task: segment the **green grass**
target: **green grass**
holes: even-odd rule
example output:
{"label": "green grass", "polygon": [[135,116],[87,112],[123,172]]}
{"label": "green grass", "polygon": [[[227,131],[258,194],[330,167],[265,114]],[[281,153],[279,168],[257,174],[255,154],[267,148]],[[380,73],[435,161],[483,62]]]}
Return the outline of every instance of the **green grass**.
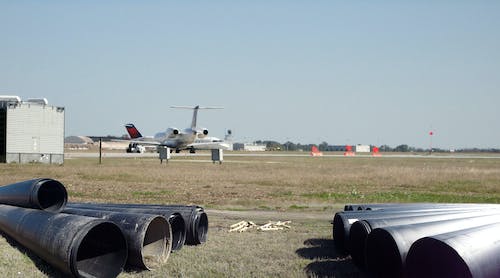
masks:
{"label": "green grass", "polygon": [[294,205],[296,204],[289,206],[289,209],[297,210],[301,210],[309,208],[309,206],[299,205]]}
{"label": "green grass", "polygon": [[291,191],[277,191],[279,192],[274,192],[269,194],[270,197],[274,197],[278,198],[281,197],[288,198],[292,196],[293,196],[293,192]]}
{"label": "green grass", "polygon": [[424,202],[447,203],[500,203],[500,196],[493,196],[486,194],[474,194],[470,193],[464,194],[457,194],[444,192],[440,193],[418,192],[407,192],[391,191],[389,192],[378,192],[365,194],[359,193],[355,194],[347,193],[337,193],[325,192],[305,194],[302,196],[313,199],[319,199],[325,201],[329,201],[337,203],[348,203],[353,202],[360,203],[407,203]]}
{"label": "green grass", "polygon": [[133,196],[142,197],[151,197],[166,196],[170,196],[174,194],[174,193],[167,190],[161,190],[159,191],[133,191],[132,194]]}

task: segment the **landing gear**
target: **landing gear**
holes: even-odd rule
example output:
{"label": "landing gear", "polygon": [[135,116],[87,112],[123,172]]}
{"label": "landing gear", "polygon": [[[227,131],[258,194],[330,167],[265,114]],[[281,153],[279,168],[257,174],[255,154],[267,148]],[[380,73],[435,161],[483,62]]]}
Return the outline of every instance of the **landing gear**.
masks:
{"label": "landing gear", "polygon": [[189,152],[193,154],[195,153],[195,149],[193,148],[191,148]]}

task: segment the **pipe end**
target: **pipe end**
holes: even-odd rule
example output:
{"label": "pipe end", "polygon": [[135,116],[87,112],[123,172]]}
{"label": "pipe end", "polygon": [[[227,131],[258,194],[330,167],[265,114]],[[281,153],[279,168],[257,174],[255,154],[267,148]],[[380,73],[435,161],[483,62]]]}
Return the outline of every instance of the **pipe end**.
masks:
{"label": "pipe end", "polygon": [[151,270],[166,262],[169,257],[172,248],[171,231],[170,224],[163,216],[157,216],[152,218],[145,232],[142,247],[141,253],[143,264],[146,269]]}
{"label": "pipe end", "polygon": [[96,220],[90,224],[88,228],[82,230],[83,234],[79,236],[71,254],[71,260],[70,267],[73,274],[77,277],[116,277],[122,270],[125,264],[127,257],[127,244],[123,234],[119,227],[112,223],[101,220]]}
{"label": "pipe end", "polygon": [[186,227],[185,222],[183,218],[180,214],[175,213],[170,216],[169,220],[168,220],[171,226],[172,234],[172,251],[180,250],[183,246],[186,240]]}
{"label": "pipe end", "polygon": [[400,252],[397,244],[390,232],[382,228],[376,228],[368,236],[366,240],[365,254],[366,260],[365,262],[367,269],[377,277],[402,277],[402,264],[403,264]]}
{"label": "pipe end", "polygon": [[346,249],[345,243],[346,237],[345,227],[344,222],[342,218],[342,214],[340,213],[336,213],[333,220],[333,232],[332,230],[334,243],[338,250],[344,252]]}
{"label": "pipe end", "polygon": [[197,216],[195,221],[196,227],[195,234],[196,244],[201,244],[205,242],[206,242],[207,238],[208,230],[208,217],[206,213],[204,212],[200,212]]}
{"label": "pipe end", "polygon": [[66,205],[68,196],[67,192],[63,184],[56,180],[50,179],[42,179],[38,181],[34,194],[36,198],[34,198],[40,209],[51,212],[61,212]]}
{"label": "pipe end", "polygon": [[353,262],[359,267],[363,268],[365,265],[365,245],[366,239],[371,231],[370,225],[366,221],[363,220],[354,222],[350,229],[349,237],[348,241],[348,245],[351,255]]}
{"label": "pipe end", "polygon": [[406,258],[406,277],[473,277],[472,273],[467,264],[454,248],[439,240],[429,237],[424,237],[413,243]]}

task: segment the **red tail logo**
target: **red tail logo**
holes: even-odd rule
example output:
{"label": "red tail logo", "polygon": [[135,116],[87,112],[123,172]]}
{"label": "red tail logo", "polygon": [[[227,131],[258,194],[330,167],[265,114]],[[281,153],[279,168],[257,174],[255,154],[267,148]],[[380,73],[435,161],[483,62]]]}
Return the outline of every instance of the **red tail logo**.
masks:
{"label": "red tail logo", "polygon": [[142,135],[133,124],[126,124],[125,126],[128,133],[132,140],[138,138],[143,137]]}

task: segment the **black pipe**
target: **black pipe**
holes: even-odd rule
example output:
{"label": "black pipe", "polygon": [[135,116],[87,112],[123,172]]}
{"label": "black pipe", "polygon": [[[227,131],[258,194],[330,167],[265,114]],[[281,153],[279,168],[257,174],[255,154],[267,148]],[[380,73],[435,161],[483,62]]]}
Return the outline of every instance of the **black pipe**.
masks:
{"label": "black pipe", "polygon": [[186,228],[186,244],[191,245],[203,244],[207,240],[208,228],[208,218],[203,208],[199,206],[173,205],[159,205],[137,204],[98,204],[94,203],[90,204],[86,203],[71,203],[70,205],[83,207],[91,205],[91,206],[95,205],[108,208],[111,207],[119,208],[143,210],[148,213],[154,214],[165,213],[173,213],[173,212],[181,214],[185,222]]}
{"label": "black pipe", "polygon": [[143,214],[136,214],[117,212],[113,212],[98,210],[79,209],[73,208],[67,208],[62,212],[66,213],[86,216],[99,218],[111,221],[121,228],[127,241],[128,251],[128,255],[127,264],[144,269],[150,270],[157,267],[161,264],[166,262],[171,251],[172,246],[170,224],[163,216]]}
{"label": "black pipe", "polygon": [[468,228],[476,227],[496,222],[500,222],[500,214],[493,215],[441,221],[387,227],[374,229],[367,237],[365,251],[367,269],[373,274],[380,277],[402,277],[407,254],[410,247],[415,241],[423,237],[436,235],[442,233],[450,232]]}
{"label": "black pipe", "polygon": [[473,211],[467,210],[465,211],[450,211],[431,214],[424,214],[412,216],[407,215],[391,218],[369,218],[357,221],[351,225],[348,242],[349,249],[353,262],[360,267],[364,267],[365,261],[365,247],[366,239],[373,229],[399,225],[415,224],[436,221],[466,218],[490,215],[500,213],[498,210],[485,210]]}
{"label": "black pipe", "polygon": [[476,228],[466,229],[449,233],[422,238],[413,243],[408,253],[406,260],[406,272],[407,277],[495,277],[500,277],[500,223],[488,225],[482,226]]}
{"label": "black pipe", "polygon": [[426,207],[445,206],[448,204],[430,203],[367,203],[365,204],[349,204],[345,205],[344,210],[347,211],[351,211],[372,210],[389,209],[393,208],[404,207],[408,208],[417,207],[421,208]]}
{"label": "black pipe", "polygon": [[66,204],[67,200],[67,192],[64,186],[58,181],[46,178],[39,178],[2,186],[0,188],[0,204],[12,205],[21,207],[39,209],[54,212],[60,212]]}
{"label": "black pipe", "polygon": [[[145,209],[154,211],[163,210],[169,211],[172,210],[181,214],[185,220],[186,226],[186,244],[191,245],[196,245],[204,243],[207,239],[208,227],[208,219],[207,215],[202,207],[193,205],[189,206],[185,205],[156,205],[134,204],[117,204],[118,207],[130,208],[134,208]],[[117,205],[115,204],[109,204],[112,205]]]}
{"label": "black pipe", "polygon": [[418,210],[422,209],[443,208],[478,208],[500,208],[500,205],[496,204],[486,204],[464,203],[375,203],[373,204],[348,204],[344,206],[344,211],[355,211],[362,210],[360,211],[369,210],[399,210],[403,209],[408,210],[416,209]]}
{"label": "black pipe", "polygon": [[122,270],[125,264],[127,256],[127,248],[125,239],[119,227],[111,222],[95,218],[60,213],[56,214],[44,211],[5,205],[0,205],[0,229],[19,243],[36,254],[48,263],[59,269],[65,273],[77,277],[116,277]]}
{"label": "black pipe", "polygon": [[[355,222],[359,220],[369,219],[386,218],[403,217],[401,216],[410,217],[426,214],[424,215],[430,215],[439,214],[447,212],[459,211],[459,208],[438,208],[434,209],[430,208],[424,208],[419,210],[414,209],[412,210],[399,210],[395,211],[391,210],[356,211],[345,211],[337,212],[334,217],[333,222],[332,232],[335,245],[339,251],[347,251],[349,248],[348,243],[351,225]],[[471,210],[477,210],[477,208],[471,208]]]}
{"label": "black pipe", "polygon": [[67,208],[86,209],[107,211],[122,212],[132,213],[153,214],[160,215],[166,218],[169,222],[171,227],[172,235],[172,251],[176,251],[181,249],[185,243],[186,239],[186,224],[181,214],[172,210],[168,211],[164,210],[155,210],[157,211],[134,208],[126,208],[111,206],[107,206],[107,204],[89,203],[68,203]]}
{"label": "black pipe", "polygon": [[171,205],[155,206],[141,205],[137,207],[150,209],[151,208],[161,210],[173,210],[180,213],[183,217],[186,223],[187,227],[187,233],[186,244],[191,245],[196,245],[200,244],[205,243],[207,239],[208,229],[208,217],[203,208],[199,206]]}
{"label": "black pipe", "polygon": [[343,211],[335,213],[332,223],[333,224],[332,231],[333,240],[336,247],[338,251],[345,252],[348,250],[348,242],[351,225],[355,222],[361,219],[365,219],[371,217],[390,217],[395,215],[399,216],[402,214],[399,212],[385,212],[381,213],[377,212],[355,211]]}

